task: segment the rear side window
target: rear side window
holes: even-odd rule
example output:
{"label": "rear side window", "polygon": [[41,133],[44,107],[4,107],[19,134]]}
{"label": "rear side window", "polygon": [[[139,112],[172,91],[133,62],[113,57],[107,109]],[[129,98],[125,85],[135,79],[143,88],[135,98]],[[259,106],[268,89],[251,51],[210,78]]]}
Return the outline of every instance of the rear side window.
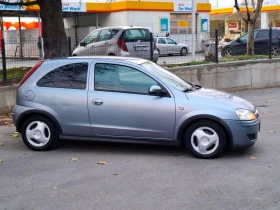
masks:
{"label": "rear side window", "polygon": [[269,38],[269,31],[267,30],[261,30],[260,32],[259,30],[258,37],[259,38],[265,39]]}
{"label": "rear side window", "polygon": [[99,37],[99,41],[104,41],[112,39],[118,32],[120,30],[116,29],[105,29],[101,31]]}
{"label": "rear side window", "polygon": [[150,33],[148,29],[128,29],[124,31],[124,38],[125,42],[137,42],[139,40],[146,41],[150,41]]}
{"label": "rear side window", "polygon": [[70,64],[59,67],[48,73],[44,76],[37,82],[37,86],[46,87],[58,88],[79,89],[86,89],[86,85],[88,68],[88,63],[72,63],[74,64]]}

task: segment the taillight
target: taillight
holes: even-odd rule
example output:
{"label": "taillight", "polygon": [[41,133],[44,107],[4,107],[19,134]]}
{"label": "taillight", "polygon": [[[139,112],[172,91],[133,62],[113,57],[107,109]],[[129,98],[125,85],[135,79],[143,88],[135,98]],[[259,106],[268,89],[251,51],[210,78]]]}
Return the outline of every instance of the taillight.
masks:
{"label": "taillight", "polygon": [[31,69],[24,77],[21,81],[19,85],[19,87],[34,73],[42,64],[44,61],[41,61],[39,62],[32,68]]}
{"label": "taillight", "polygon": [[154,50],[156,50],[157,49],[156,44],[154,41]]}
{"label": "taillight", "polygon": [[121,50],[126,51],[128,51],[127,47],[124,40],[122,39],[118,39],[117,44]]}

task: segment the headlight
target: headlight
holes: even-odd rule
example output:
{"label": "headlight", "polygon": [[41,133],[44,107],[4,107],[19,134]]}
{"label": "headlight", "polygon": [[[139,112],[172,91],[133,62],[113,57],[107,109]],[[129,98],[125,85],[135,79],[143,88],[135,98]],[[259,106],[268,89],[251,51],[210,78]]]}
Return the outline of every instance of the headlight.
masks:
{"label": "headlight", "polygon": [[248,110],[244,109],[239,109],[235,110],[235,111],[237,115],[240,120],[254,120],[256,119],[256,115],[252,112]]}

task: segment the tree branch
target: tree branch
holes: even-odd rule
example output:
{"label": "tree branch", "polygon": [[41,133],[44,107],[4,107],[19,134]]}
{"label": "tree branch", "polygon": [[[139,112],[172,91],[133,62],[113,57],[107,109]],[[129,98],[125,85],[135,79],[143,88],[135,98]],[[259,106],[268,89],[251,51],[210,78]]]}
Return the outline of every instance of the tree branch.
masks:
{"label": "tree branch", "polygon": [[234,6],[236,9],[241,18],[243,19],[245,23],[248,23],[248,20],[244,17],[242,11],[241,13],[240,8],[238,4],[238,0],[235,0],[235,5]]}
{"label": "tree branch", "polygon": [[10,2],[1,0],[0,3],[1,4],[5,5],[18,6],[30,6],[38,4],[38,0],[34,0],[25,2],[20,1],[18,2]]}
{"label": "tree branch", "polygon": [[255,0],[251,0],[252,7],[253,9],[253,13],[254,13],[256,9],[255,4]]}
{"label": "tree branch", "polygon": [[247,0],[245,0],[246,9],[247,13],[247,17],[248,23],[251,19],[250,14],[248,6],[248,4]]}
{"label": "tree branch", "polygon": [[258,17],[263,4],[263,0],[258,0],[257,3],[256,9],[254,14],[253,12],[252,22],[255,23],[255,21],[256,21]]}

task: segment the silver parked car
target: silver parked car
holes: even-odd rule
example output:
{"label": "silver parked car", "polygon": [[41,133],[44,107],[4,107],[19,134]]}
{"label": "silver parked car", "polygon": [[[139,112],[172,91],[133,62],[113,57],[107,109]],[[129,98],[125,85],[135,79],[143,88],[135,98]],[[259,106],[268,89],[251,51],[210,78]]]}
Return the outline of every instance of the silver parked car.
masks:
{"label": "silver parked car", "polygon": [[187,55],[189,51],[189,49],[188,45],[184,44],[181,44],[176,42],[172,39],[168,37],[154,37],[154,41],[156,44],[158,52],[161,55],[168,55],[179,54],[183,56]]}
{"label": "silver parked car", "polygon": [[112,141],[142,143],[151,143],[186,146],[194,156],[201,158],[212,158],[221,155],[225,148],[244,148],[254,145],[260,128],[260,121],[258,111],[251,103],[234,95],[216,90],[208,89],[187,82],[152,62],[143,59],[118,57],[71,57],[44,61],[33,67],[20,83],[17,94],[17,103],[13,111],[13,120],[17,131],[21,133],[24,143],[33,150],[47,150],[53,147],[59,139],[82,139],[104,141]]}
{"label": "silver parked car", "polygon": [[[150,32],[147,28],[124,26],[117,27],[109,27],[98,29],[90,33],[79,45],[72,53],[73,56],[96,56],[94,55],[102,56],[107,55],[114,56],[135,57],[142,58],[150,60],[151,56],[150,43]],[[156,49],[156,45],[157,44],[153,43],[153,61],[157,62],[159,55]]]}

